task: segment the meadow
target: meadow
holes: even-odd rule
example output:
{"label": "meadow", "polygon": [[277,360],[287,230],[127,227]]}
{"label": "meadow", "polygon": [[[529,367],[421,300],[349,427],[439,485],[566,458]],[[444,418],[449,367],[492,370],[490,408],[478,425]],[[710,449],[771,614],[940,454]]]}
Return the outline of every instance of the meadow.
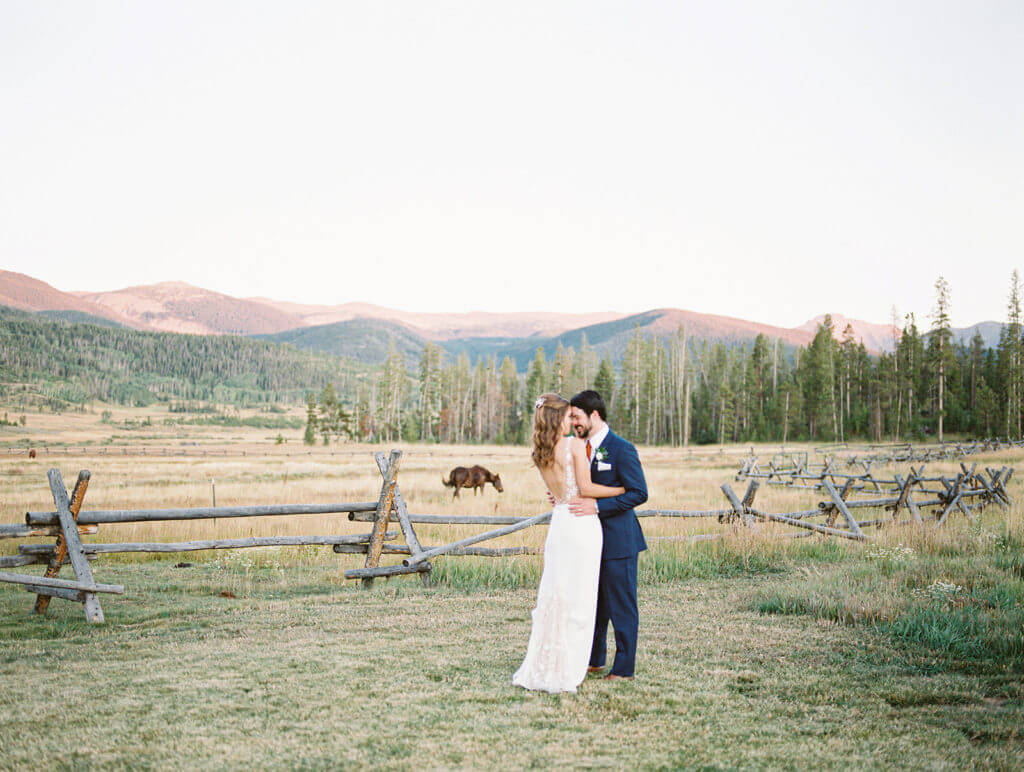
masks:
{"label": "meadow", "polygon": [[[649,768],[801,767],[1011,768],[1024,766],[1024,563],[1023,454],[1016,450],[972,458],[982,464],[1018,466],[1009,491],[1017,503],[1009,512],[989,507],[977,527],[956,516],[942,530],[885,529],[866,545],[817,537],[789,540],[784,529],[762,526],[755,532],[706,520],[644,519],[650,546],[640,563],[641,634],[636,681],[612,684],[590,677],[577,695],[530,694],[513,688],[509,680],[524,651],[541,556],[436,559],[430,588],[411,576],[379,581],[368,591],[342,577],[363,559],[321,547],[190,553],[153,559],[137,555],[104,556],[93,565],[97,581],[125,584],[125,595],[104,597],[105,625],[87,625],[78,605],[55,600],[44,618],[31,615],[32,596],[8,584],[0,586],[0,767],[29,768],[51,758],[68,767],[428,767],[623,766]],[[85,509],[209,505],[215,489],[217,505],[375,500],[381,482],[371,455],[383,445],[303,446],[296,431],[165,423],[166,413],[154,408],[71,414],[31,414],[25,425],[0,428],[0,523],[20,522],[28,509],[51,509],[45,470],[56,465],[69,483],[82,467],[93,473]],[[398,480],[412,512],[523,515],[548,509],[525,447],[396,445],[405,451]],[[730,481],[748,447],[640,448],[654,508],[701,509],[725,506],[719,485]],[[256,535],[367,532],[342,515],[106,526],[85,541],[149,541]],[[478,462],[501,474],[506,491],[454,499],[440,479],[453,465]],[[796,509],[818,499],[811,492],[762,488],[756,501],[769,512]],[[482,526],[416,526],[422,544],[435,545],[477,532]],[[542,547],[546,529],[539,526],[487,545]],[[715,541],[671,540],[694,532],[721,534]],[[34,460],[19,450],[28,439],[38,450]],[[931,464],[928,471],[954,471],[955,465]]]}

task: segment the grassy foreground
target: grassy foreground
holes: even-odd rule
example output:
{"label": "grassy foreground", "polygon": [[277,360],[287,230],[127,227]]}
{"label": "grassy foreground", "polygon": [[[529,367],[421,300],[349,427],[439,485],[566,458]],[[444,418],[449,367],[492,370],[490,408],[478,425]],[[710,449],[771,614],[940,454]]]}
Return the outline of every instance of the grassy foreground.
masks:
{"label": "grassy foreground", "polygon": [[[78,607],[55,601],[47,618],[32,618],[27,593],[0,592],[0,767],[29,769],[47,757],[72,767],[327,767],[345,764],[409,767],[551,766],[728,767],[884,766],[919,767],[1015,767],[1024,764],[1022,663],[923,646],[867,624],[846,625],[814,614],[762,614],[757,605],[792,591],[808,579],[788,562],[744,572],[739,551],[699,544],[684,559],[656,548],[650,556],[640,594],[642,623],[638,680],[624,685],[589,679],[575,696],[525,693],[509,683],[524,651],[534,589],[430,587],[399,579],[364,592],[318,566],[260,567],[238,557],[177,568],[172,561],[104,565],[103,580],[129,585],[130,595],[105,600],[106,626],[86,626]],[[815,569],[816,585],[843,577],[861,557],[842,556]],[[658,562],[681,573],[717,570],[733,577],[662,581],[649,569]]]}
{"label": "grassy foreground", "polygon": [[[1024,767],[1024,507],[988,509],[979,528],[953,517],[941,531],[889,530],[868,545],[816,538],[785,540],[782,528],[762,526],[756,535],[707,520],[644,520],[652,549],[641,558],[641,628],[637,681],[613,684],[590,678],[576,695],[529,694],[510,685],[525,649],[541,558],[439,559],[431,589],[405,577],[362,591],[342,575],[361,560],[319,548],[193,553],[160,560],[110,555],[94,564],[97,581],[125,584],[126,595],[102,598],[107,624],[88,626],[78,605],[55,600],[44,619],[31,615],[32,596],[10,585],[0,585],[0,769],[37,768],[42,762],[77,768],[230,768],[611,766],[653,768]],[[264,431],[156,426],[125,451],[106,453],[104,443],[121,441],[89,416],[31,419],[67,445],[33,460],[10,456],[0,468],[0,522],[18,522],[26,510],[50,508],[44,472],[59,465],[69,485],[81,467],[93,471],[86,508],[209,505],[215,477],[217,504],[371,501],[380,489],[369,447],[278,445]],[[408,447],[398,479],[413,511],[464,514],[533,514],[547,507],[523,447]],[[730,480],[745,448],[641,449],[653,507],[699,509],[723,506],[719,484]],[[358,533],[368,528],[337,515],[105,527],[86,541],[145,541],[299,533]],[[439,479],[451,466],[478,461],[501,473],[507,491],[453,501]],[[767,487],[758,494],[758,505],[775,512],[803,508],[815,494]],[[982,465],[1019,467],[1009,493],[1024,503],[1024,460],[1018,451],[977,458]],[[440,544],[480,531],[480,526],[418,528],[423,544]],[[499,544],[542,546],[545,528],[509,536]],[[692,544],[666,539],[699,532],[721,533],[722,540]],[[154,454],[163,448],[187,450],[179,457]],[[955,474],[955,463],[928,469]]]}

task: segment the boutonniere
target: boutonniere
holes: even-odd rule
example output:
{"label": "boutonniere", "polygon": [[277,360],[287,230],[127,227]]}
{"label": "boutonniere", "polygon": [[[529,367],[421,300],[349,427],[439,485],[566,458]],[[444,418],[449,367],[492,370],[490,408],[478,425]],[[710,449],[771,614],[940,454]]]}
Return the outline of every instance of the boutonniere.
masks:
{"label": "boutonniere", "polygon": [[605,461],[607,456],[606,449],[603,447],[599,447],[596,452],[595,455],[596,460],[603,462]]}

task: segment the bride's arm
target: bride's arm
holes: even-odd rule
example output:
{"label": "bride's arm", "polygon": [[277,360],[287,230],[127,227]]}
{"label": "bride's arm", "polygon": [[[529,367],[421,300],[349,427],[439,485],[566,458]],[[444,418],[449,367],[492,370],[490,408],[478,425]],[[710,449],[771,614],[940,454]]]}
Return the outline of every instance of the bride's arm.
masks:
{"label": "bride's arm", "polygon": [[572,446],[572,457],[577,485],[581,496],[589,498],[607,498],[621,495],[625,493],[625,488],[600,485],[592,482],[591,478],[590,469],[582,443],[574,442]]}

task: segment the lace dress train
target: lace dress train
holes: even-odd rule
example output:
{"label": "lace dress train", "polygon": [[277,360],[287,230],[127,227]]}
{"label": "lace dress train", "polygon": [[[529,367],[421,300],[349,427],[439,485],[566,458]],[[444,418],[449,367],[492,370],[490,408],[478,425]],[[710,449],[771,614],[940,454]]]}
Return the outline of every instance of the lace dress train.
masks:
{"label": "lace dress train", "polygon": [[575,692],[586,675],[593,639],[602,546],[602,529],[596,516],[575,517],[569,510],[567,500],[579,495],[571,461],[570,438],[566,445],[566,498],[555,505],[544,548],[542,573],[535,607],[532,613],[532,628],[523,663],[513,676],[513,684],[527,689],[551,692]]}

